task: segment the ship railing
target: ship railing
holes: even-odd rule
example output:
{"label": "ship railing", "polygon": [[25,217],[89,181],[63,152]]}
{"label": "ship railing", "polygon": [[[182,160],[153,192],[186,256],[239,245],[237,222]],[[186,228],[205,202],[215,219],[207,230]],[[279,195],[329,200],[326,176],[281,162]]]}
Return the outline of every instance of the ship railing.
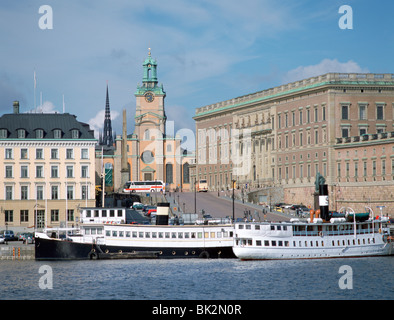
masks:
{"label": "ship railing", "polygon": [[[293,231],[293,235],[296,236],[321,236],[325,235],[328,236],[349,235],[354,235],[354,230],[352,229],[345,229],[347,230],[323,231]],[[379,228],[375,228],[374,231],[371,227],[370,229],[357,229],[357,234],[366,234],[375,233],[379,232]]]}

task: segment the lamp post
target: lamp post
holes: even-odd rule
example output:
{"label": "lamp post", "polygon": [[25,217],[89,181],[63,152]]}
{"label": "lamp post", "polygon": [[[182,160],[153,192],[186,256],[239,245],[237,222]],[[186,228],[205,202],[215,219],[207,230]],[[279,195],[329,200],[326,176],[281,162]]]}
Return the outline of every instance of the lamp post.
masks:
{"label": "lamp post", "polygon": [[232,181],[232,188],[233,186],[232,195],[232,209],[233,219],[233,223],[235,223],[235,204],[234,202],[235,198],[234,194],[235,186],[235,182],[237,181],[233,180]]}

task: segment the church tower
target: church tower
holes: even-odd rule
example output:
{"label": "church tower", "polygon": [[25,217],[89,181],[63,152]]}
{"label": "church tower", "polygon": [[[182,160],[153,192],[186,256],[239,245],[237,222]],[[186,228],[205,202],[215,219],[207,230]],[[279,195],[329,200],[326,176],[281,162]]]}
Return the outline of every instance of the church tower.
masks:
{"label": "church tower", "polygon": [[112,130],[111,117],[109,101],[108,87],[107,83],[106,98],[105,116],[104,123],[104,131],[101,144],[104,145],[109,146],[113,146],[113,137]]}
{"label": "church tower", "polygon": [[158,86],[157,69],[157,64],[156,60],[152,58],[151,53],[149,48],[149,53],[143,64],[143,76],[142,85],[137,86],[137,91],[135,92],[136,102],[135,127],[134,134],[136,141],[133,150],[133,154],[137,155],[138,159],[138,166],[133,166],[133,177],[139,177],[138,180],[164,180],[164,140],[166,136],[165,128],[166,126],[166,118],[164,104],[164,100],[166,95],[162,85]]}

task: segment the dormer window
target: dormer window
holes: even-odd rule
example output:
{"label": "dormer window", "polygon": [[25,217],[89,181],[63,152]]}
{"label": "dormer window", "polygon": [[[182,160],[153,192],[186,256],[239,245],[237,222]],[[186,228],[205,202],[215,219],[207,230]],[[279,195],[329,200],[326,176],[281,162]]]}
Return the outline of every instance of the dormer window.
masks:
{"label": "dormer window", "polygon": [[78,139],[79,137],[79,131],[78,129],[74,129],[72,130],[71,131],[72,139]]}
{"label": "dormer window", "polygon": [[42,129],[37,129],[36,132],[36,138],[39,139],[43,139],[44,135],[44,130]]}
{"label": "dormer window", "polygon": [[23,139],[26,137],[26,133],[25,129],[18,129],[17,132],[18,138]]}
{"label": "dormer window", "polygon": [[60,129],[54,129],[54,139],[61,139],[62,133]]}
{"label": "dormer window", "polygon": [[4,139],[7,138],[8,134],[8,133],[7,129],[0,129],[0,139]]}

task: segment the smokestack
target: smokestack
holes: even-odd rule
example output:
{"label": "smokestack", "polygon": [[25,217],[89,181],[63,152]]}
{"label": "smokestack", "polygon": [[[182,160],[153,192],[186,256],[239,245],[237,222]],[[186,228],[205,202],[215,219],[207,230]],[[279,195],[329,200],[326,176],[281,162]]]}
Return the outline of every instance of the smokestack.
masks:
{"label": "smokestack", "polygon": [[168,225],[169,210],[170,204],[171,203],[158,203],[157,206],[156,221],[156,225]]}
{"label": "smokestack", "polygon": [[15,114],[19,114],[19,101],[14,101],[13,104],[13,113]]}

